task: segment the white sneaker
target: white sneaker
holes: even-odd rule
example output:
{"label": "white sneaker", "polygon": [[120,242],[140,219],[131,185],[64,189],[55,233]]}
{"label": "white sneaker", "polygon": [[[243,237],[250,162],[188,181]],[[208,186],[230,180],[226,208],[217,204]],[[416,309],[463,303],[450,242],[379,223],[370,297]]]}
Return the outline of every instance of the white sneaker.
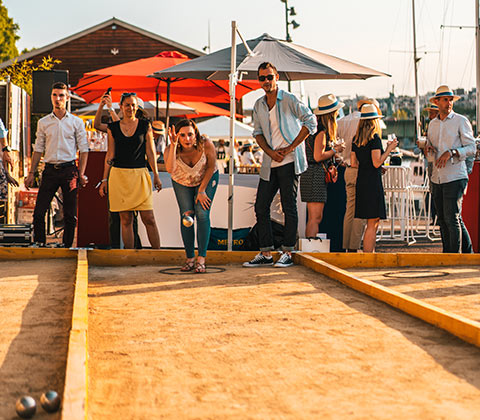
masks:
{"label": "white sneaker", "polygon": [[274,267],[288,267],[293,265],[294,264],[292,260],[290,255],[286,252],[283,252],[280,257],[278,261],[274,264]]}
{"label": "white sneaker", "polygon": [[243,263],[244,268],[245,267],[256,267],[273,265],[273,259],[271,256],[269,257],[264,256],[260,251],[251,261]]}

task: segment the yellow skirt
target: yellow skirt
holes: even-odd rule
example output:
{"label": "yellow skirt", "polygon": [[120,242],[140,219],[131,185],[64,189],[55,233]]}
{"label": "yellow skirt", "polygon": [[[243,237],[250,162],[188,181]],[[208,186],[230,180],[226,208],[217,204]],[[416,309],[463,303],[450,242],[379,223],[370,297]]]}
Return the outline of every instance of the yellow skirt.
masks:
{"label": "yellow skirt", "polygon": [[112,167],[110,171],[108,182],[109,206],[112,212],[143,210],[153,210],[152,183],[150,175],[147,168],[120,168]]}

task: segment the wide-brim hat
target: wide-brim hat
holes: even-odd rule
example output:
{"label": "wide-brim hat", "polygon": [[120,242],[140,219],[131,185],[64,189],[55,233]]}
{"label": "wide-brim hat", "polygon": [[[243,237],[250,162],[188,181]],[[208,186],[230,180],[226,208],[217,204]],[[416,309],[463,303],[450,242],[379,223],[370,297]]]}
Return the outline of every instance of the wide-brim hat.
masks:
{"label": "wide-brim hat", "polygon": [[313,110],[315,115],[322,115],[330,113],[335,111],[345,106],[344,102],[340,102],[333,94],[328,94],[320,97],[318,101],[318,107]]}
{"label": "wide-brim hat", "polygon": [[434,96],[429,98],[430,103],[434,104],[433,100],[443,97],[447,96],[448,97],[453,97],[454,102],[461,98],[460,97],[460,96],[454,94],[452,90],[446,85],[441,85],[443,86],[438,87]]}
{"label": "wide-brim hat", "polygon": [[439,109],[437,105],[435,104],[430,104],[423,109],[428,110],[434,110],[439,111]]}
{"label": "wide-brim hat", "polygon": [[165,123],[164,125],[163,121],[157,120],[152,122],[152,127],[153,133],[158,134],[165,134]]}
{"label": "wide-brim hat", "polygon": [[367,103],[362,106],[361,111],[360,119],[370,119],[383,118],[383,117],[375,105]]}
{"label": "wide-brim hat", "polygon": [[379,102],[375,99],[374,98],[370,98],[362,97],[357,102],[357,109],[360,110],[361,110],[362,106],[366,104],[372,104],[376,106],[379,113],[381,113],[380,106]]}

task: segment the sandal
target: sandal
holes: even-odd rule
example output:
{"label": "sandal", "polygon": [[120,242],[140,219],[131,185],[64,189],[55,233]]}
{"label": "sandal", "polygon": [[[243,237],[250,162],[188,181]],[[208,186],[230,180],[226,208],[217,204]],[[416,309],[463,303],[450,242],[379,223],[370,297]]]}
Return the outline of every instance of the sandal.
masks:
{"label": "sandal", "polygon": [[192,261],[186,261],[184,265],[181,267],[180,271],[184,272],[188,272],[193,271],[196,267],[195,268],[195,263],[192,259]]}
{"label": "sandal", "polygon": [[195,273],[206,273],[206,267],[205,263],[201,263],[197,261],[195,265]]}

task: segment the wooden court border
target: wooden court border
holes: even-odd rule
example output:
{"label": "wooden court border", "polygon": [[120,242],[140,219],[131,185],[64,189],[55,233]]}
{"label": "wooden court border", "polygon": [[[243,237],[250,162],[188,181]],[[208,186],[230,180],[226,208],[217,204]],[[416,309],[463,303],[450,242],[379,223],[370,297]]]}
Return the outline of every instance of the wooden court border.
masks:
{"label": "wooden court border", "polygon": [[[342,254],[333,255],[325,254],[312,254],[297,253],[294,257],[296,262],[375,299],[381,301],[406,313],[444,330],[473,345],[480,347],[480,323],[442,309],[368,280],[355,276],[343,269],[336,266],[331,262],[342,262],[344,267],[397,267],[452,265],[476,265],[480,259],[477,254],[467,255],[445,254],[375,254],[365,255],[359,254],[359,257],[350,259],[350,255]],[[378,265],[368,265],[376,262]],[[440,258],[432,258],[434,255]],[[437,261],[442,261],[441,265]]]}
{"label": "wooden court border", "polygon": [[73,305],[72,318],[72,322],[69,339],[63,398],[61,420],[86,420],[88,413],[88,304],[88,266],[87,251],[83,249],[79,249],[77,256],[77,267]]}

